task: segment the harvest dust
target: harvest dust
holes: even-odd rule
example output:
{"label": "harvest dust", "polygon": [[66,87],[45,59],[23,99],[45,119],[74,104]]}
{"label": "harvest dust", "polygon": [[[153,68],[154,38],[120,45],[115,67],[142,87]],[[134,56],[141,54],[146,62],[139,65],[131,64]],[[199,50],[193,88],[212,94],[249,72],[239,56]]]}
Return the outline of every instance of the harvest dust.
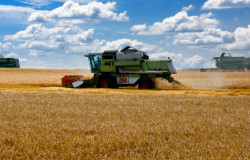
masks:
{"label": "harvest dust", "polygon": [[155,84],[155,88],[158,89],[192,89],[192,87],[181,82],[177,80],[176,81],[173,77],[169,77],[173,80],[172,81],[170,84],[167,80],[163,79],[156,78],[154,79],[153,80]]}
{"label": "harvest dust", "polygon": [[184,84],[181,82],[177,80],[176,81],[173,77],[169,77],[172,79],[172,83],[171,81],[172,85],[182,87],[180,88],[191,89],[193,88],[188,85]]}
{"label": "harvest dust", "polygon": [[181,80],[182,84],[187,84],[193,88],[198,89],[250,89],[250,72],[202,72],[182,71],[178,71],[178,73],[173,75],[172,76],[176,79]]}

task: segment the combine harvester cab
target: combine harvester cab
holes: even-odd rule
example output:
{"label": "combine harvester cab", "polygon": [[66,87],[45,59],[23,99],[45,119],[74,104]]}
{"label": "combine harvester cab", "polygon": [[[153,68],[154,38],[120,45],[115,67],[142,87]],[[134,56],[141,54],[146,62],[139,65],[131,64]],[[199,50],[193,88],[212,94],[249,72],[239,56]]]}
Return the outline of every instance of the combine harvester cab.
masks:
{"label": "combine harvester cab", "polygon": [[[138,89],[152,89],[156,86],[151,78],[161,78],[166,79],[170,84],[172,81],[171,74],[176,74],[177,72],[170,58],[161,60],[150,60],[148,55],[144,52],[130,46],[127,46],[119,52],[118,50],[108,50],[101,53],[91,53],[83,55],[88,58],[91,71],[94,75],[93,79],[87,81],[79,80],[76,80],[72,83],[78,83],[79,85],[72,84],[73,87],[83,87],[83,85],[87,86],[91,86],[95,85],[99,88],[117,88],[120,86],[134,86],[138,85]],[[72,78],[71,76],[67,78]],[[76,82],[80,81],[82,82]]]}

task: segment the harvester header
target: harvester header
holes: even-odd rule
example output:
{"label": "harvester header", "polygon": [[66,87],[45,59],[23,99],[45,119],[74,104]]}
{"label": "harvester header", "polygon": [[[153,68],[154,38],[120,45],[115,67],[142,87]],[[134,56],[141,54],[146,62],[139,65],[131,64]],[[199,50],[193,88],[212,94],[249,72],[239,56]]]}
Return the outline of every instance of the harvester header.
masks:
{"label": "harvester header", "polygon": [[170,77],[171,74],[176,74],[177,72],[173,64],[171,59],[150,60],[148,55],[144,52],[130,46],[128,46],[120,51],[116,50],[105,50],[104,52],[96,53],[91,53],[83,55],[88,58],[91,71],[94,75],[93,79],[88,81],[89,82],[84,81],[77,87],[81,87],[81,85],[88,83],[88,85],[95,85],[99,88],[117,88],[120,86],[134,86],[138,85],[138,89],[151,89],[155,87],[155,83],[151,79],[159,77],[165,79],[170,83],[173,81]]}

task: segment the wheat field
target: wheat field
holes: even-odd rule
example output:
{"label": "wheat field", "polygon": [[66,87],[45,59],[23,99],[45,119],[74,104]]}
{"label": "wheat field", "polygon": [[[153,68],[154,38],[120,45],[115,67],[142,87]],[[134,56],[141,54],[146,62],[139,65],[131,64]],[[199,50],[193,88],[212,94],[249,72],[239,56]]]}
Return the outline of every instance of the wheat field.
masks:
{"label": "wheat field", "polygon": [[157,89],[151,90],[139,90],[135,87],[126,87],[118,89],[100,89],[96,88],[72,89],[61,87],[61,78],[65,75],[81,74],[91,76],[89,70],[60,70],[38,69],[0,69],[0,159],[250,159],[250,72],[205,73],[197,72],[180,72],[173,77],[184,84],[183,86],[172,85],[156,78]]}

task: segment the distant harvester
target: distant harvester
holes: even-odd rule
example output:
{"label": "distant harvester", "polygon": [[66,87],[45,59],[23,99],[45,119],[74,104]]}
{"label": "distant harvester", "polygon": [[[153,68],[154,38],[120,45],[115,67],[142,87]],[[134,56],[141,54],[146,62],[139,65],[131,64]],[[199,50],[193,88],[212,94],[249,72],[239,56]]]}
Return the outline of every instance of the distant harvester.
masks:
{"label": "distant harvester", "polygon": [[13,58],[4,58],[4,57],[1,53],[0,55],[0,68],[20,68],[19,59]]}
{"label": "distant harvester", "polygon": [[214,57],[213,59],[217,68],[201,68],[200,72],[213,71],[242,71],[250,69],[250,58],[240,57],[231,57],[233,56],[229,53],[228,52],[229,56],[225,56],[225,53],[222,53],[220,57]]}

